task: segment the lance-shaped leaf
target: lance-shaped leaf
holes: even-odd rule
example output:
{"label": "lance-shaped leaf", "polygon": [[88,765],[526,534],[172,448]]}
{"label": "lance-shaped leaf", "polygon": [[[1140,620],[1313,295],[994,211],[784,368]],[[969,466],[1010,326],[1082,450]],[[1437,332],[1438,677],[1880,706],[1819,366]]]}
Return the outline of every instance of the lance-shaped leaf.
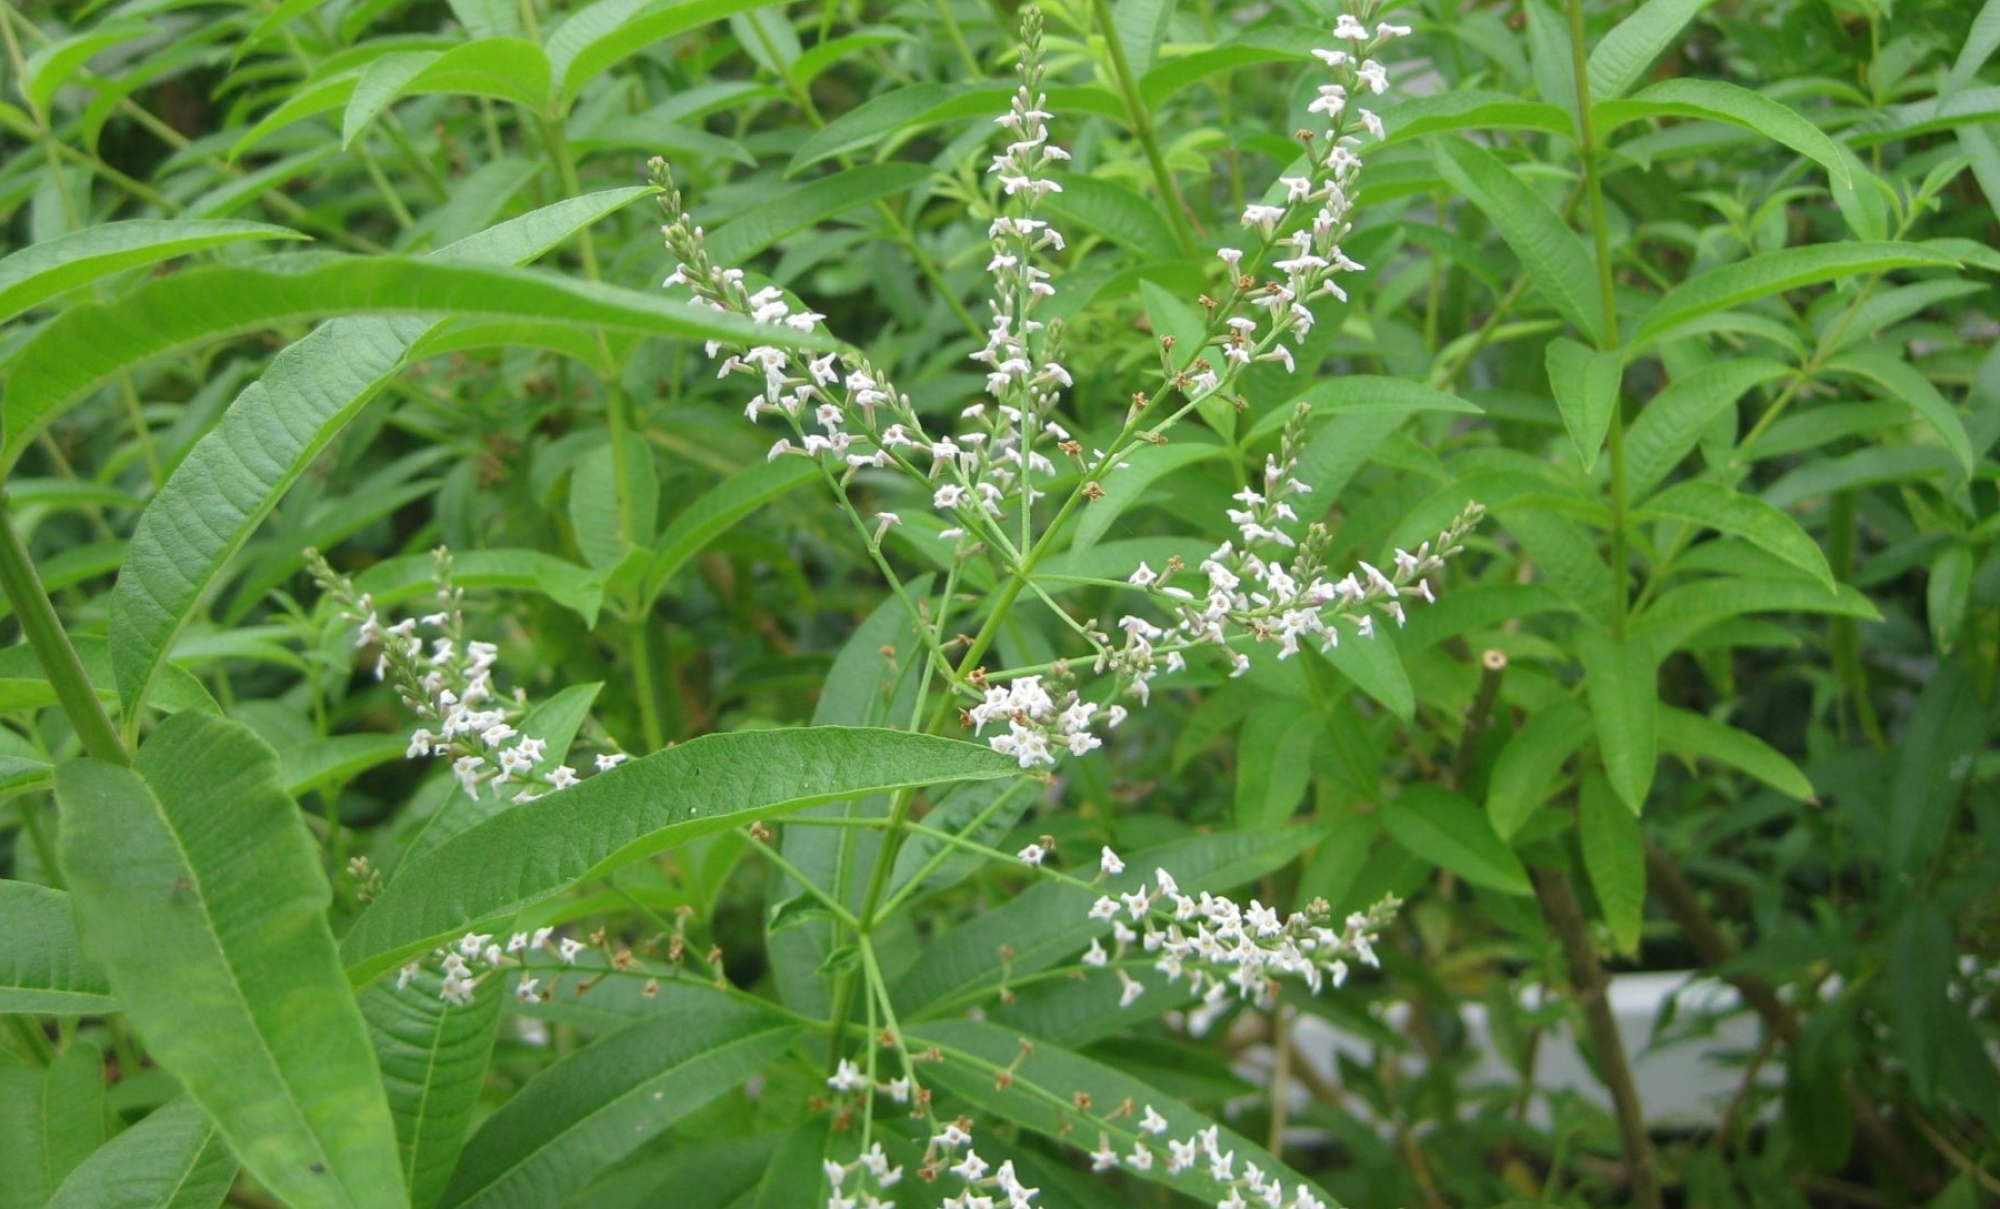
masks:
{"label": "lance-shaped leaf", "polygon": [[741,1084],[790,1047],[799,1029],[783,1016],[716,993],[667,1016],[642,1020],[603,1037],[547,1069],[490,1118],[468,1144],[441,1202],[443,1209],[535,1209],[560,1203],[610,1165],[694,1110]]}
{"label": "lance-shaped leaf", "polygon": [[360,75],[343,116],[342,145],[348,148],[380,113],[404,97],[423,94],[454,94],[490,97],[510,101],[534,115],[541,115],[550,105],[551,68],[541,46],[517,37],[482,38],[443,52],[416,51],[392,53],[374,61]]}
{"label": "lance-shaped leaf", "polygon": [[1565,337],[1559,337],[1548,344],[1544,357],[1551,388],[1584,472],[1593,471],[1613,414],[1617,407],[1623,364],[1617,351],[1595,351]]}
{"label": "lance-shaped leaf", "polygon": [[359,918],[342,943],[353,977],[362,981],[453,935],[504,917],[541,898],[688,840],[819,803],[950,781],[993,779],[1019,770],[1014,761],[977,744],[903,732],[839,727],[813,727],[706,736],[600,773],[574,788],[508,809],[411,862]]}
{"label": "lance-shaped leaf", "polygon": [[[1134,1174],[1210,1203],[1221,1203],[1231,1187],[1212,1178],[1205,1158],[1177,1172],[1169,1161],[1168,1141],[1187,1141],[1214,1124],[1208,1118],[1144,1082],[1100,1062],[1002,1026],[976,1021],[937,1021],[912,1029],[908,1043],[919,1050],[936,1045],[944,1061],[922,1068],[923,1082],[940,1084],[990,1116],[1013,1123],[1065,1145],[1089,1151],[1105,1140],[1123,1155],[1146,1149],[1156,1160],[1141,1170],[1125,1165]],[[1251,1141],[1226,1129],[1217,1129],[1220,1150],[1235,1153],[1237,1180],[1251,1163],[1284,1186],[1288,1205],[1296,1189],[1325,1199],[1316,1185]],[[1166,1120],[1167,1129],[1157,1136],[1140,1130],[1140,1113],[1148,1106]]]}
{"label": "lance-shaped leaf", "polygon": [[567,18],[547,42],[549,59],[564,102],[573,98],[589,80],[603,76],[612,66],[666,37],[760,6],[765,0],[600,0]]}
{"label": "lance-shaped leaf", "polygon": [[1790,515],[1759,497],[1742,495],[1720,484],[1692,479],[1674,485],[1650,499],[1635,513],[1636,517],[1664,517],[1742,538],[1820,580],[1830,592],[1837,587],[1830,567],[1820,547]]}
{"label": "lance-shaped leaf", "polygon": [[1626,481],[1630,498],[1645,498],[1696,445],[1714,418],[1754,387],[1790,374],[1791,370],[1780,362],[1745,356],[1706,365],[1680,377],[1657,395],[1643,410],[1625,437]]}
{"label": "lance-shaped leaf", "polygon": [[103,1142],[105,1118],[104,1055],[94,1044],[77,1041],[44,1068],[25,1063],[0,1065],[0,1209],[42,1209],[51,1193]]}
{"label": "lance-shaped leaf", "polygon": [[405,1204],[395,1136],[363,1021],[341,969],[325,913],[331,898],[316,845],[278,779],[278,757],[252,731],[232,721],[188,710],[169,718],[151,735],[131,769],[87,758],[61,767],[55,788],[63,822],[59,847],[89,953],[103,964],[113,989],[152,1055],[208,1114],[245,1167],[278,1198],[297,1209],[374,1209]]}
{"label": "lance-shaped leaf", "polygon": [[892,196],[929,179],[932,170],[923,164],[889,162],[859,166],[794,188],[752,208],[712,232],[706,239],[711,256],[720,265],[736,265],[793,233],[808,228],[855,207]]}
{"label": "lance-shaped leaf", "polygon": [[0,260],[0,321],[4,321],[44,301],[122,270],[138,268],[222,244],[256,240],[301,240],[309,237],[290,229],[261,223],[229,220],[135,220],[101,224],[29,246]]}
{"label": "lance-shaped leaf", "polygon": [[20,881],[0,881],[0,1013],[67,1015],[102,1014],[118,1010],[103,972],[84,957],[73,922],[69,896],[61,891]]}
{"label": "lance-shaped leaf", "polygon": [[47,1209],[214,1209],[229,1191],[238,1167],[226,1144],[197,1104],[183,1098],[154,1112],[94,1152],[70,1173],[47,1204]]}
{"label": "lance-shaped leaf", "polygon": [[1446,181],[1485,214],[1520,260],[1534,286],[1574,328],[1594,344],[1607,326],[1615,330],[1615,316],[1602,316],[1595,267],[1580,238],[1563,221],[1559,214],[1491,152],[1458,137],[1445,137],[1433,144],[1433,159]]}
{"label": "lance-shaped leaf", "polygon": [[1686,281],[1665,293],[1642,318],[1631,338],[1631,343],[1640,344],[1668,337],[1680,325],[1766,296],[1843,277],[1884,272],[1905,267],[1956,267],[1959,261],[1941,252],[1913,243],[1854,241],[1789,248],[1709,270]]}
{"label": "lance-shaped leaf", "polygon": [[473,1118],[497,1032],[502,989],[497,978],[482,983],[468,1004],[449,1003],[441,994],[442,974],[434,969],[424,969],[404,987],[386,979],[368,988],[360,998],[394,1120],[412,1207],[422,1209],[435,1204],[450,1179]]}
{"label": "lance-shaped leaf", "polygon": [[[262,379],[244,391],[169,477],[140,519],[113,590],[108,637],[120,695],[130,709],[144,699],[175,641],[229,560],[315,458],[402,367],[409,346],[437,325],[422,319],[335,320],[280,353]],[[583,227],[650,191],[633,187],[594,194],[551,205],[439,250],[435,257],[478,263],[514,263],[534,258]]]}
{"label": "lance-shaped leaf", "polygon": [[748,321],[649,292],[517,268],[422,257],[375,256],[316,260],[307,268],[224,265],[194,269],[146,284],[114,300],[74,307],[44,327],[10,361],[5,411],[9,466],[27,442],[66,408],[140,364],[177,350],[286,322],[342,314],[483,316],[598,325],[652,335],[825,346],[829,338],[785,329],[781,334]]}
{"label": "lance-shaped leaf", "polygon": [[1604,778],[1593,773],[1583,781],[1579,794],[1579,842],[1586,870],[1619,952],[1636,953],[1641,928],[1645,890],[1645,841],[1636,816],[1617,798]]}
{"label": "lance-shaped leaf", "polygon": [[1607,776],[1620,799],[1636,814],[1642,810],[1657,766],[1657,663],[1651,644],[1642,638],[1615,637],[1598,630],[1584,630],[1577,635],[1577,650],[1586,674],[1587,697]]}
{"label": "lance-shaped leaf", "polygon": [[679,568],[738,521],[807,482],[821,477],[816,464],[797,458],[782,458],[732,473],[693,502],[687,510],[668,523],[645,575],[640,599],[650,601],[656,598]]}
{"label": "lance-shaped leaf", "polygon": [[1525,896],[1533,889],[1518,858],[1473,803],[1456,793],[1435,785],[1417,784],[1408,787],[1381,808],[1380,817],[1385,829],[1405,849],[1478,885],[1509,894]]}
{"label": "lance-shaped leaf", "polygon": [[1680,37],[1683,27],[1712,0],[1649,0],[1607,33],[1589,53],[1588,78],[1593,99],[1599,101],[1617,97],[1629,90],[1661,54]]}

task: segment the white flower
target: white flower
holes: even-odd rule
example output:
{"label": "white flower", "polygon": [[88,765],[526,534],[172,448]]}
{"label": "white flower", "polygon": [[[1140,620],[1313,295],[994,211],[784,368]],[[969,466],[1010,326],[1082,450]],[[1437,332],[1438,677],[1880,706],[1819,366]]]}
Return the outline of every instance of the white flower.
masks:
{"label": "white flower", "polygon": [[849,1093],[860,1090],[867,1085],[867,1081],[860,1069],[852,1060],[844,1058],[838,1062],[835,1074],[826,1080],[827,1086],[836,1092]]}
{"label": "white flower", "polygon": [[1018,857],[1023,863],[1032,867],[1040,867],[1047,853],[1040,844],[1031,843],[1019,851]]}
{"label": "white flower", "polygon": [[1124,871],[1125,866],[1123,861],[1110,847],[1106,846],[1101,849],[1101,872],[1107,876],[1114,876]]}

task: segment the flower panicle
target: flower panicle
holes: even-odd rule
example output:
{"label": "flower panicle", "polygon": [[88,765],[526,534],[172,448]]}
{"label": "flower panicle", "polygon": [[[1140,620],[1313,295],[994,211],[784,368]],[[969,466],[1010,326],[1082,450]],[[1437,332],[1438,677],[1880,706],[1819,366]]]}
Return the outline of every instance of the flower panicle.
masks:
{"label": "flower panicle", "polygon": [[[580,783],[578,769],[551,759],[546,739],[522,732],[518,724],[529,708],[524,690],[501,694],[494,680],[500,651],[494,643],[468,639],[464,615],[464,593],[453,578],[451,552],[442,546],[435,551],[437,610],[386,624],[372,597],[334,569],[316,549],[304,552],[308,571],[347,621],[357,625],[356,648],[377,647],[374,677],[393,686],[400,700],[421,723],[411,734],[406,758],[447,758],[463,792],[475,799],[490,790],[520,805]],[[594,766],[601,773],[625,761],[626,755],[613,751],[597,755]]]}

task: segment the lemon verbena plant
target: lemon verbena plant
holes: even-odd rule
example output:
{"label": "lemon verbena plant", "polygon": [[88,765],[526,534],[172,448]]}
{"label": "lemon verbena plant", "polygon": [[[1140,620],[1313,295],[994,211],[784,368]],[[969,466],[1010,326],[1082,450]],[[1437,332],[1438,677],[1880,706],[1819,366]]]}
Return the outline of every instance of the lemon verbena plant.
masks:
{"label": "lemon verbena plant", "polygon": [[[1046,1204],[1010,1141],[987,1142],[1019,1113],[988,1114],[954,1088],[968,1074],[1032,1115],[1054,1112],[1056,1139],[1086,1153],[1091,1169],[1161,1179],[1224,1205],[1320,1209],[1326,1194],[1269,1153],[1155,1094],[1106,1097],[1093,1081],[1039,1070],[1033,1032],[1013,1030],[1014,1052],[991,1052],[1010,1031],[986,1024],[961,1037],[958,1018],[1011,1000],[1015,952],[1053,946],[1026,976],[1100,986],[1106,1009],[1174,1011],[1197,1038],[1234,1010],[1272,1011],[1284,979],[1318,992],[1377,962],[1374,946],[1396,900],[1337,918],[1324,900],[1289,910],[1234,899],[1181,859],[1131,869],[1109,845],[1075,860],[1048,835],[1008,853],[991,840],[1061,806],[1061,763],[1087,757],[1196,660],[1240,678],[1259,655],[1276,660],[1374,640],[1376,625],[1402,626],[1479,519],[1476,505],[1383,570],[1364,561],[1343,574],[1329,566],[1327,523],[1302,517],[1312,488],[1296,476],[1313,409],[1303,402],[1284,415],[1275,448],[1230,500],[1228,541],[1132,568],[1119,579],[1046,573],[1073,520],[1116,485],[1136,450],[1163,448],[1205,404],[1259,417],[1242,384],[1245,367],[1272,362],[1292,374],[1322,298],[1347,299],[1340,278],[1365,271],[1343,251],[1366,147],[1384,128],[1371,103],[1389,88],[1386,49],[1408,32],[1365,5],[1340,14],[1313,57],[1321,69],[1295,169],[1240,215],[1241,248],[1222,246],[1198,336],[1158,339],[1159,369],[1141,380],[1114,431],[1092,437],[1064,406],[1063,324],[1042,319],[1067,243],[1043,203],[1063,190],[1039,9],[1023,10],[1017,77],[978,204],[990,241],[990,312],[975,393],[944,417],[926,417],[883,369],[850,344],[818,351],[756,341],[756,329],[819,334],[827,316],[715,257],[662,159],[652,162],[673,268],[664,281],[701,307],[747,320],[747,338],[703,342],[717,375],[748,391],[744,417],[782,428],[766,458],[808,461],[890,590],[881,658],[913,665],[888,723],[919,735],[975,736],[1027,780],[976,793],[903,785],[879,809],[863,806],[751,824],[745,837],[790,890],[773,904],[773,929],[814,920],[826,929],[817,947],[773,948],[774,960],[805,960],[831,987],[818,1036],[828,1072],[812,1102],[830,1125],[818,1171],[828,1209],[890,1206],[906,1174],[946,1209]],[[532,722],[537,710],[496,685],[497,647],[469,636],[449,553],[439,550],[436,611],[388,621],[372,597],[309,551],[314,575],[417,722],[407,755],[445,761],[464,796],[522,810],[596,780],[617,784],[623,752],[597,754],[589,781]],[[1079,897],[1072,918],[1052,917],[992,946],[998,976],[937,1012],[899,992],[888,976],[916,900],[943,865],[991,859]],[[510,983],[514,1000],[537,1005],[592,992],[601,973],[580,962],[592,947],[621,975],[636,966],[601,930],[588,945],[549,926],[488,933],[469,915],[466,933],[401,965],[395,990],[470,1007],[486,982]],[[1028,609],[1049,610],[1075,653],[1021,666],[988,667],[996,639]],[[906,517],[936,544],[946,572],[913,582],[887,539]],[[1112,587],[1133,612],[1080,618],[1049,591],[1063,582]],[[973,576],[998,587],[989,602],[966,599]]]}
{"label": "lemon verbena plant", "polygon": [[1158,1209],[1978,1205],[1999,1197],[2000,709],[2000,327],[1996,313],[2000,5],[1663,0],[145,0],[0,5],[0,1205],[0,1209]]}

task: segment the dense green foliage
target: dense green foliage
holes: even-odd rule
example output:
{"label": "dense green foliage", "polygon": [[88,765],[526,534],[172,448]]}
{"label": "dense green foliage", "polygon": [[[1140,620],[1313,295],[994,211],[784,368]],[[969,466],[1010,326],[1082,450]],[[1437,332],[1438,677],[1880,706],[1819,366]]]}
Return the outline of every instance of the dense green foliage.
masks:
{"label": "dense green foliage", "polygon": [[[1166,1142],[1199,1135],[1285,1181],[1287,1206],[1983,1204],[2000,1197],[2000,309],[2000,4],[1674,0],[1085,0],[755,4],[745,0],[33,0],[1,10],[0,579],[9,637],[0,668],[0,1208],[824,1206],[872,1143],[910,1173],[882,1196],[927,1208],[965,1189],[935,1135],[963,1115],[981,1154],[1056,1206],[1223,1204],[1236,1175],[1169,1163]],[[1352,980],[1213,1008],[1105,921],[1160,878],[1331,922]],[[1247,604],[1148,692],[1127,613],[1177,620],[1153,568],[1208,592],[1204,558],[1284,500],[1306,574],[1370,567],[1327,612],[1340,643],[1277,652],[1295,618]],[[1011,420],[935,463],[770,450],[813,433],[721,358],[755,346],[847,399],[859,368],[895,385],[874,408],[945,433],[1024,407],[1052,466],[991,475]],[[1343,294],[1283,331],[1272,232],[1255,221],[1301,174],[1342,187]],[[996,188],[1016,68],[1044,71],[1054,161]],[[1662,1054],[1727,1073],[1698,1115],[1665,1121],[1646,1102]],[[1688,970],[1643,1030],[1613,1015],[1610,977]],[[965,712],[1039,674],[1082,719]],[[1037,385],[977,361],[1006,314]],[[1388,92],[1321,54],[1336,44],[1381,58]],[[1030,213],[1063,231],[1056,247],[990,224]],[[1550,1083],[1547,1055],[1582,1048],[1589,1077]],[[433,734],[492,685],[492,720]],[[1167,924],[1171,890],[1123,914]],[[1038,300],[1010,253],[1049,271]]]}

